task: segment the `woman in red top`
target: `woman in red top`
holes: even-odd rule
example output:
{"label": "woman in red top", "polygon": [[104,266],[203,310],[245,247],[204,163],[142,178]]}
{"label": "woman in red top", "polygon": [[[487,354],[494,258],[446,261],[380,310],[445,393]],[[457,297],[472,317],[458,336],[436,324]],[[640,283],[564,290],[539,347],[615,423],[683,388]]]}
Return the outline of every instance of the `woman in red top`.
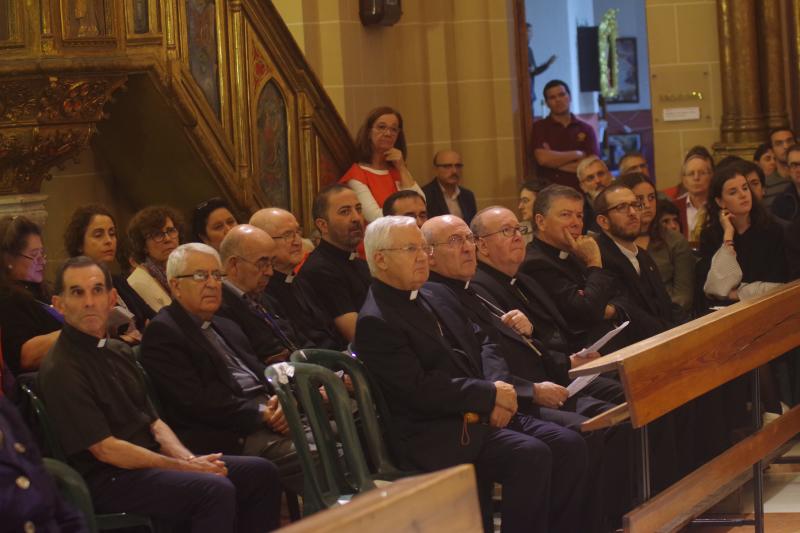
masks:
{"label": "woman in red top", "polygon": [[370,112],[358,132],[356,139],[357,160],[339,181],[352,189],[356,193],[361,204],[364,218],[369,222],[382,216],[382,207],[386,198],[398,190],[413,189],[424,198],[424,194],[405,165],[406,147],[402,117],[399,112],[390,107],[385,106],[374,109]]}

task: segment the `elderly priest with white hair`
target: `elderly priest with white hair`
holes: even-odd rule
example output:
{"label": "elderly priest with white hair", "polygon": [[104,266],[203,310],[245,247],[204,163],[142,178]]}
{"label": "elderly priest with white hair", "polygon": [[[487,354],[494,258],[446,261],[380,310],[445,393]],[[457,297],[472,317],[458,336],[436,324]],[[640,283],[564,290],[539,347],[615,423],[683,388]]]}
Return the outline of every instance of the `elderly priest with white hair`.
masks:
{"label": "elderly priest with white hair", "polygon": [[493,481],[503,484],[502,531],[569,532],[578,531],[585,492],[587,448],[579,433],[517,413],[517,395],[512,384],[485,380],[480,359],[496,348],[478,328],[462,315],[437,313],[428,302],[432,294],[422,286],[428,278],[430,248],[413,218],[390,216],[373,221],[367,229],[364,243],[373,281],[357,321],[354,350],[374,376],[389,406],[388,439],[396,457],[410,467],[431,471],[462,463],[475,464],[485,529],[492,532],[491,493]]}

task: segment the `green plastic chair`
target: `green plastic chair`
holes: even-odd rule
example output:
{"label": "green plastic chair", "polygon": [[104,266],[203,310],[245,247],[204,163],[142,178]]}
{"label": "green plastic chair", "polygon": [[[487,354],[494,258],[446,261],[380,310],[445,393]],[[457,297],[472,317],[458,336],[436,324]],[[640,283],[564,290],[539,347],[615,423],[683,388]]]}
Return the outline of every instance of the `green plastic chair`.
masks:
{"label": "green plastic chair", "polygon": [[[279,399],[304,473],[304,507],[306,515],[343,504],[355,495],[372,489],[376,487],[367,465],[359,440],[348,394],[343,383],[333,372],[319,365],[303,363],[279,363],[266,368],[265,375]],[[316,461],[306,435],[297,401],[307,416],[316,447]],[[320,386],[326,391],[336,428],[332,427],[328,410],[319,391]],[[339,457],[339,440],[343,457]]]}
{"label": "green plastic chair", "polygon": [[42,459],[44,467],[55,480],[56,484],[65,500],[70,503],[83,514],[88,528],[91,533],[96,533],[98,529],[91,497],[87,486],[81,475],[65,463],[55,459],[46,457]]}
{"label": "green plastic chair", "polygon": [[[71,475],[62,467],[50,465],[64,475],[69,482],[64,486],[73,491],[69,494],[76,499],[72,502],[85,513],[92,532],[142,526],[147,527],[151,531],[156,531],[151,519],[145,516],[128,513],[95,514],[91,505],[91,498],[85,483],[81,477],[80,481],[81,489]],[[19,387],[26,395],[35,414],[48,452],[53,458],[62,464],[66,463],[66,456],[54,430],[48,414],[42,401],[28,384],[23,384]],[[89,502],[89,507],[82,501],[86,498]],[[79,477],[81,476],[70,468],[73,473]],[[86,514],[88,508],[92,514]],[[81,491],[85,491],[85,498]]]}
{"label": "green plastic chair", "polygon": [[372,474],[374,479],[392,480],[420,473],[401,470],[393,463],[384,438],[386,422],[390,415],[383,396],[361,361],[351,354],[327,349],[300,349],[290,355],[291,362],[305,362],[319,365],[334,371],[341,371],[350,376],[353,386],[353,396],[356,402],[361,423],[360,428],[364,436],[364,443],[373,469]]}

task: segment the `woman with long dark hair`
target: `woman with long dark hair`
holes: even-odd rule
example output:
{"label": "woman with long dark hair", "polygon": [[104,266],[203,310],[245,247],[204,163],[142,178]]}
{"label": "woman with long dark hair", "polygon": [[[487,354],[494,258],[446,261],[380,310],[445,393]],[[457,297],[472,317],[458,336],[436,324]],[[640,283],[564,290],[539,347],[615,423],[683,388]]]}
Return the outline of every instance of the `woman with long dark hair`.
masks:
{"label": "woman with long dark hair", "polygon": [[390,195],[399,190],[411,189],[416,191],[424,198],[424,193],[407,168],[405,161],[407,154],[405,135],[403,129],[403,119],[399,112],[387,105],[372,110],[366,118],[356,136],[356,161],[339,181],[357,193],[365,220],[370,222],[383,216],[382,209],[383,203]]}

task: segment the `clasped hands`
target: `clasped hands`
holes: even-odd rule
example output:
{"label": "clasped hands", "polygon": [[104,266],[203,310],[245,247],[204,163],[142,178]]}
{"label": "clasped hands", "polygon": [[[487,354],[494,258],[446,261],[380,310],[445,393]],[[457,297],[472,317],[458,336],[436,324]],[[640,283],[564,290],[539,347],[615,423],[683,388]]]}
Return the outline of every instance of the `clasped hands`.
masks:
{"label": "clasped hands", "polygon": [[517,401],[517,395],[513,386],[502,381],[494,382],[496,390],[495,404],[490,416],[489,422],[492,427],[502,428],[508,425],[512,416],[516,413],[518,408]]}
{"label": "clasped hands", "polygon": [[267,400],[265,407],[262,413],[264,423],[274,431],[286,435],[289,431],[288,423],[286,420],[284,413],[276,395],[274,395]]}
{"label": "clasped hands", "polygon": [[223,453],[214,453],[200,456],[191,456],[185,459],[183,466],[185,470],[190,471],[209,473],[226,477],[228,473],[228,470],[225,464],[221,459]]}

